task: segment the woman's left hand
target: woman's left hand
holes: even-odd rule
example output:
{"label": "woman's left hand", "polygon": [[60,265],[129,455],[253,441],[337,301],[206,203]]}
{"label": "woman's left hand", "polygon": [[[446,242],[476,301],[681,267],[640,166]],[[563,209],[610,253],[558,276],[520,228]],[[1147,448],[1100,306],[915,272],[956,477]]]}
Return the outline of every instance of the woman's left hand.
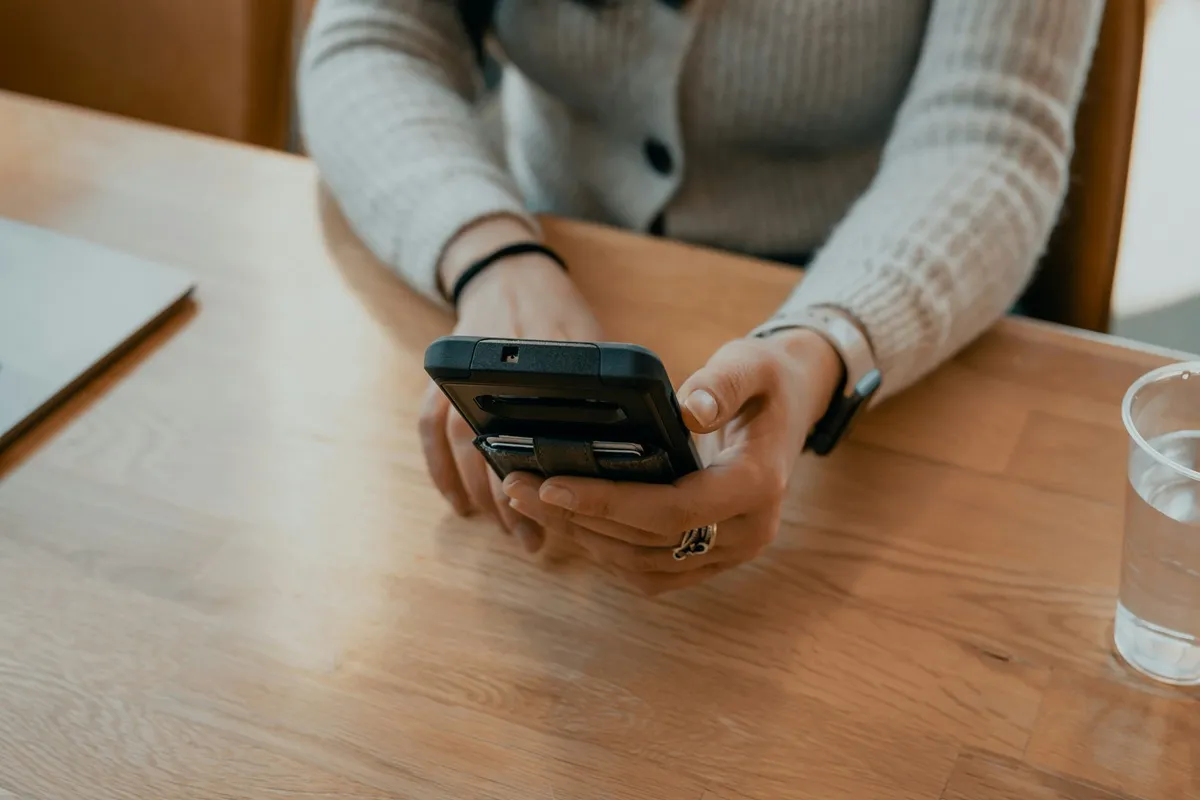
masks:
{"label": "woman's left hand", "polygon": [[[643,593],[651,595],[686,587],[755,558],[775,537],[788,481],[810,429],[825,411],[841,379],[843,366],[837,353],[819,334],[796,328],[766,338],[738,340],[724,346],[680,388],[685,423],[696,434],[710,434],[702,444],[713,456],[705,468],[670,485],[613,482],[599,479],[558,477],[543,481],[530,474],[511,474],[503,486],[513,509],[575,541],[596,562],[611,569]],[[708,553],[675,561],[672,555],[685,531],[714,523],[719,525],[715,545]]]}

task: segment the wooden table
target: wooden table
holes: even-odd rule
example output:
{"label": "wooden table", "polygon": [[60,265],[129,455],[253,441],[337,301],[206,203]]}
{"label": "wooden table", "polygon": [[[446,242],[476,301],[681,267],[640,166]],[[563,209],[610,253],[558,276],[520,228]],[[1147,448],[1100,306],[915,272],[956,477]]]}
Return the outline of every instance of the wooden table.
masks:
{"label": "wooden table", "polygon": [[[1179,800],[1200,796],[1200,705],[1194,696],[1140,682],[1114,661],[1109,643],[1118,573],[1126,448],[1117,403],[1131,380],[1172,356],[1028,322],[1007,321],[919,387],[872,413],[834,458],[802,460],[779,540],[759,561],[692,591],[646,601],[580,564],[535,563],[484,522],[454,519],[425,477],[414,430],[423,346],[450,321],[412,296],[364,251],[325,198],[309,162],[0,95],[0,212],[196,270],[199,302],[0,459],[0,798],[57,798],[706,798],[943,798],[947,800]],[[663,352],[676,379],[770,311],[797,274],[697,249],[572,224],[552,223],[552,233],[612,332]]]}

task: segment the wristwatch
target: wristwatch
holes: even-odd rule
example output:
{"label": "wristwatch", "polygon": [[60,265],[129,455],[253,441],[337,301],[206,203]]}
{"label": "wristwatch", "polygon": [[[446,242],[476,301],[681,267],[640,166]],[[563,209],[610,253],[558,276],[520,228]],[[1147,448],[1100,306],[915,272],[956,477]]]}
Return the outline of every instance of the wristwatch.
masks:
{"label": "wristwatch", "polygon": [[764,338],[784,330],[809,329],[826,339],[839,355],[844,366],[843,379],[837,388],[826,412],[816,423],[806,439],[804,449],[823,456],[828,454],[847,433],[855,419],[877,393],[882,383],[882,375],[877,366],[869,340],[859,327],[845,312],[833,307],[817,306],[786,313],[769,321],[751,331],[752,338]]}

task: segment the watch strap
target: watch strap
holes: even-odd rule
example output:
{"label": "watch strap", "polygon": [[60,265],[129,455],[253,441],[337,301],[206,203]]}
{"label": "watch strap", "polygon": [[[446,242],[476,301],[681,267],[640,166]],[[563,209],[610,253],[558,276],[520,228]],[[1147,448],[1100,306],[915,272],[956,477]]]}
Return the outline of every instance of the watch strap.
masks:
{"label": "watch strap", "polygon": [[823,337],[840,356],[844,369],[843,379],[836,390],[826,411],[814,426],[806,439],[804,449],[820,455],[827,455],[846,434],[857,417],[879,390],[882,383],[882,375],[876,364],[869,341],[858,325],[851,321],[845,313],[833,308],[819,306],[805,309],[774,318],[755,329],[751,335],[757,338],[764,338],[783,330],[808,329]]}

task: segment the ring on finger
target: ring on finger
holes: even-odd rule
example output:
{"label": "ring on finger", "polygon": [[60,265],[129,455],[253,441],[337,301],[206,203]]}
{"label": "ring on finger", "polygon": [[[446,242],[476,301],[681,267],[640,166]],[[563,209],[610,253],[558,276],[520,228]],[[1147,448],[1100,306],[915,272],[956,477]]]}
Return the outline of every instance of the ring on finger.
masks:
{"label": "ring on finger", "polygon": [[715,546],[718,524],[712,523],[702,527],[690,529],[684,533],[679,544],[673,551],[673,558],[680,561],[693,556],[703,555],[711,550]]}

